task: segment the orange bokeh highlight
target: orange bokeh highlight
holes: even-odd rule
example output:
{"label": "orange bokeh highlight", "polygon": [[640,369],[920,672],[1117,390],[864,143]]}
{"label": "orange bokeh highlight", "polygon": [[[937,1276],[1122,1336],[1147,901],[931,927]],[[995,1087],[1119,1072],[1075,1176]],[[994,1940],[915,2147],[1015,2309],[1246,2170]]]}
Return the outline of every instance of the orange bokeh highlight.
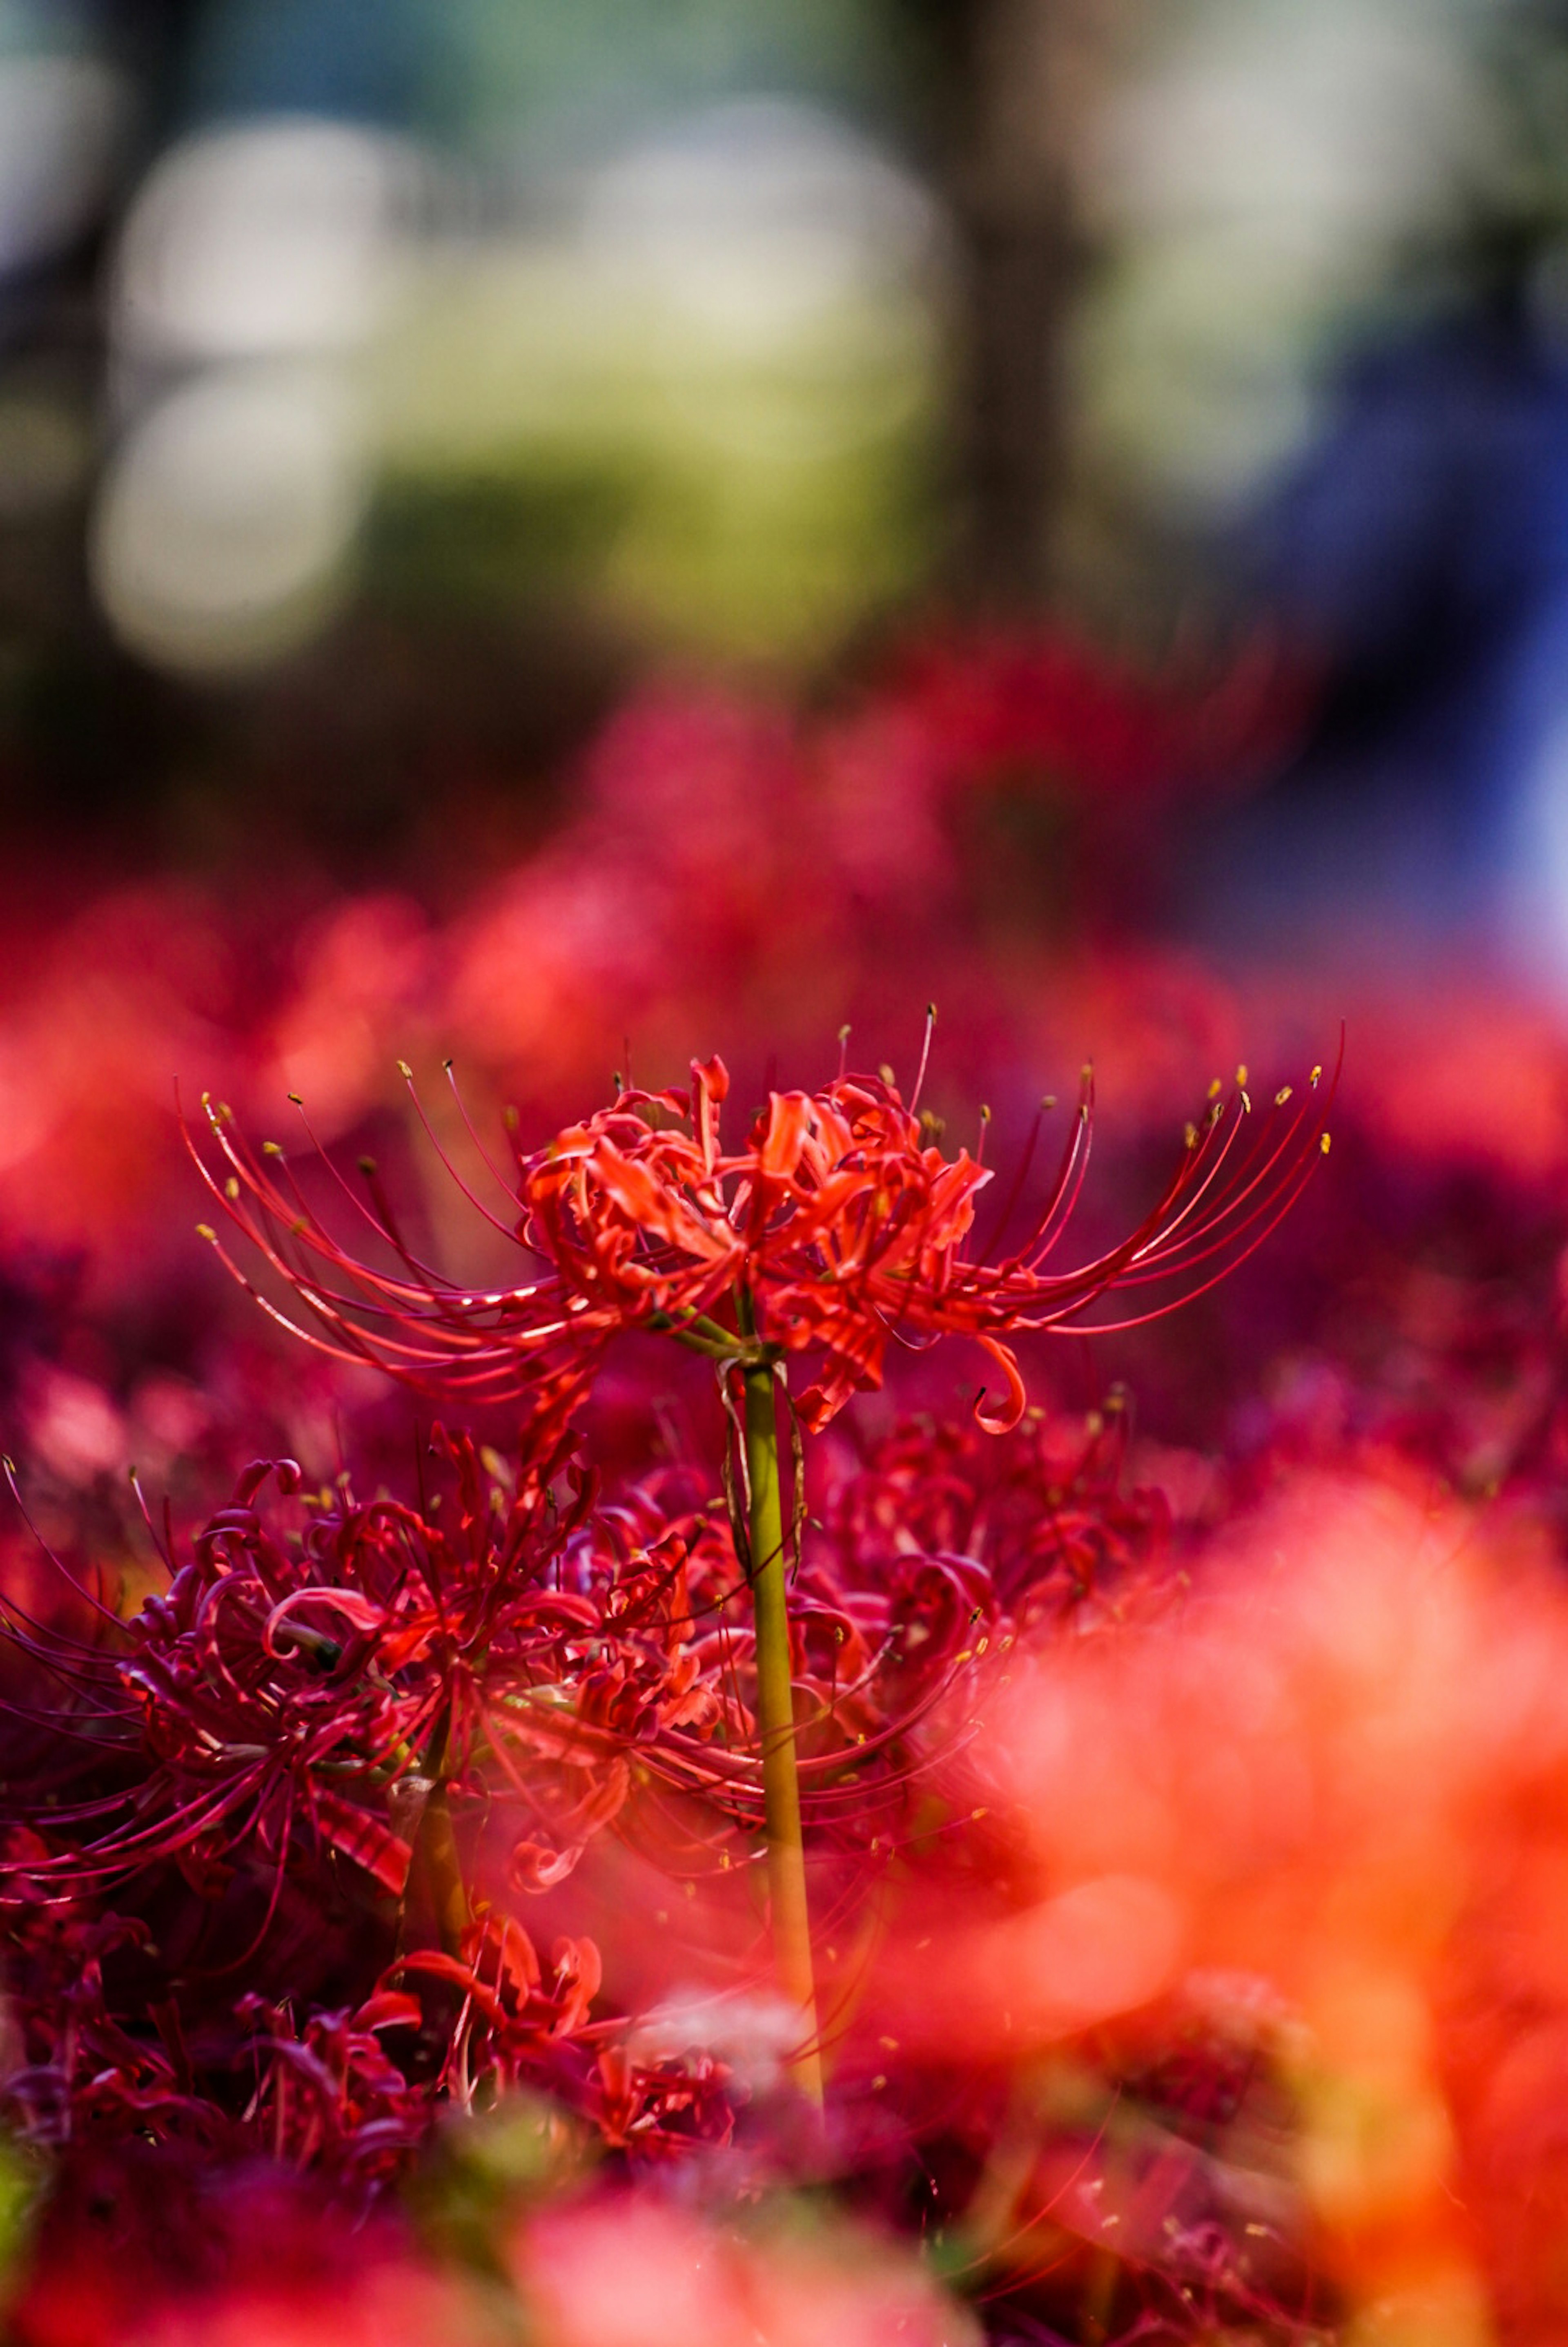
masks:
{"label": "orange bokeh highlight", "polygon": [[920,1941],[894,1939],[875,1988],[876,2025],[916,2060],[999,2065],[1027,2080],[1073,2045],[1149,2044],[1197,2006],[1257,2040],[1293,2112],[1283,2157],[1303,2257],[1369,2336],[1481,2342],[1502,2312],[1510,2340],[1560,2339],[1568,2324],[1568,1598],[1542,1527],[1443,1504],[1394,1482],[1317,1476],[1297,1480],[1260,1515],[1228,1528],[1186,1591],[1006,1658],[965,1759],[962,1791],[1011,1843],[1022,1891],[1008,1911],[972,1920],[921,1918]]}

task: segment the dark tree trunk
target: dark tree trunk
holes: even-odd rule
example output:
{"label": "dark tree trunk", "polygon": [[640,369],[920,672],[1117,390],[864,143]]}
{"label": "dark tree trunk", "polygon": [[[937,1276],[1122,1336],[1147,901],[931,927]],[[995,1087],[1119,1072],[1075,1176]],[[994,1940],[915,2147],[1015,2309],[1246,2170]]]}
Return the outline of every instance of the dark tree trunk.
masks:
{"label": "dark tree trunk", "polygon": [[966,606],[1002,611],[1035,607],[1050,590],[1054,519],[1062,487],[1064,449],[1064,338],[1088,258],[1075,196],[1074,152],[1096,89],[1110,6],[1105,0],[904,0],[930,40],[931,118],[935,169],[957,233],[959,277],[949,458],[954,525],[949,568],[952,591]]}

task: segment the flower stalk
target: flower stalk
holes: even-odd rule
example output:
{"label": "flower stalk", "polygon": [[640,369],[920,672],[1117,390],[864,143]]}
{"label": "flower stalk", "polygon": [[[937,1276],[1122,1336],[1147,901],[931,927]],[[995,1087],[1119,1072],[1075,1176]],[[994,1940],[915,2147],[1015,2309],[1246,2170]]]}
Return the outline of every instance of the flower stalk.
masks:
{"label": "flower stalk", "polygon": [[805,2096],[820,2111],[824,2102],[797,1762],[774,1365],[765,1361],[742,1367],[758,1707],[774,1960],[781,1989],[800,2012],[805,2039],[794,2065],[796,2079]]}
{"label": "flower stalk", "polygon": [[[218,1166],[191,1148],[211,1197],[291,1291],[300,1317],[258,1296],[275,1320],[332,1358],[378,1364],[417,1389],[481,1401],[525,1400],[529,1440],[541,1455],[565,1442],[610,1342],[631,1328],[664,1332],[718,1368],[745,1469],[749,1522],[743,1523],[726,1455],[737,1552],[748,1552],[771,1927],[777,1978],[803,2023],[796,2078],[819,2108],[822,2089],[799,1777],[778,1422],[778,1389],[787,1360],[808,1357],[815,1376],[791,1404],[792,1426],[818,1432],[857,1394],[882,1385],[891,1348],[965,1337],[1002,1376],[1001,1392],[982,1392],[974,1414],[992,1434],[1018,1427],[1028,1400],[1013,1340],[1025,1332],[1084,1329],[1102,1299],[1122,1292],[1126,1302],[1100,1329],[1137,1326],[1202,1293],[1263,1243],[1329,1149],[1327,1117],[1338,1079],[1315,1067],[1303,1096],[1286,1084],[1257,1117],[1242,1067],[1228,1099],[1217,1079],[1156,1204],[1120,1242],[1064,1270],[1054,1260],[1086,1175],[1094,1103],[1093,1070],[1085,1067],[1054,1178],[1027,1218],[1017,1212],[1042,1122],[985,1242],[975,1237],[976,1200],[993,1180],[979,1152],[943,1156],[939,1129],[918,1112],[926,1055],[907,1102],[890,1073],[840,1075],[818,1092],[770,1091],[739,1148],[726,1150],[719,1127],[730,1078],[720,1059],[692,1062],[690,1088],[647,1092],[616,1082],[616,1099],[529,1154],[515,1144],[509,1173],[484,1160],[503,1197],[495,1212],[451,1168],[481,1215],[533,1258],[524,1281],[482,1291],[453,1281],[411,1249],[373,1182],[366,1200],[336,1184],[374,1242],[363,1261],[319,1217],[280,1143],[251,1150],[222,1105],[204,1101]],[[447,1806],[448,1756],[427,1768],[433,1786],[413,1857],[449,1958],[472,1928]],[[210,1225],[201,1226],[236,1279],[255,1292]],[[533,1851],[530,1865],[553,1865],[560,1853]]]}
{"label": "flower stalk", "polygon": [[472,1915],[452,1814],[449,1793],[453,1738],[450,1706],[441,1717],[431,1737],[426,1764],[431,1783],[419,1820],[411,1872],[415,1874],[427,1902],[442,1951],[451,1957],[460,1954]]}

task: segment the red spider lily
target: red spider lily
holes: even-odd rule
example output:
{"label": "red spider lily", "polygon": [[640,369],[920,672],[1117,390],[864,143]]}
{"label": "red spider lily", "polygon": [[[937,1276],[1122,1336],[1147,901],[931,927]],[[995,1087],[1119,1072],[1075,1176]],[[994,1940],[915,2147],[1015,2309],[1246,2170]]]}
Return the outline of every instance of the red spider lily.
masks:
{"label": "red spider lily", "polygon": [[[450,1512],[331,1494],[291,1525],[259,1503],[268,1468],[253,1467],[159,1594],[123,1625],[100,1606],[95,1640],[16,1617],[10,1644],[44,1680],[50,1708],[8,1702],[15,1738],[2,1805],[12,1840],[0,1863],[0,1905],[14,2004],[32,2034],[7,2094],[30,2133],[81,2124],[260,2142],[276,2156],[318,2160],[373,2184],[421,2138],[441,2100],[525,2082],[548,2088],[616,2141],[646,2149],[728,2127],[721,2069],[628,2063],[619,2024],[589,2019],[600,1971],[591,1942],[558,1942],[546,1966],[513,1918],[448,1914],[429,1824],[507,1804],[524,1821],[510,1863],[514,1886],[534,1890],[557,1881],[626,1799],[638,1743],[703,1712],[681,1596],[679,1540],[655,1556],[629,1551],[626,1522],[591,1528],[589,1482],[567,1473],[558,1505],[558,1453],[527,1460],[509,1491],[490,1478],[470,1441],[444,1439]],[[279,2009],[262,2022],[212,2003],[219,1983],[280,1968],[300,2033]],[[97,1918],[97,1901],[112,1890],[158,1921],[158,1951],[145,1928]],[[118,1952],[107,2001],[94,1935],[106,1930]],[[405,2073],[380,2049],[380,2032],[407,2030]],[[361,2009],[320,1990],[359,1973]],[[152,2039],[161,1982],[180,1991]],[[189,2047],[178,2034],[181,2009],[199,2026]]]}
{"label": "red spider lily", "polygon": [[[123,1625],[100,1606],[90,1639],[16,1617],[10,1643],[47,1683],[49,1709],[10,1702],[15,1749],[3,1807],[13,1834],[0,1876],[12,1997],[30,2033],[27,2058],[6,2091],[27,2132],[135,2127],[231,2145],[235,2132],[372,2185],[419,2140],[438,2101],[521,2083],[547,2087],[615,2141],[647,2152],[728,2128],[722,2066],[627,2060],[616,2025],[590,2018],[599,1965],[591,1943],[558,1942],[546,1968],[515,1919],[492,1909],[429,1946],[433,1885],[422,1877],[423,1808],[451,1799],[473,1877],[472,1834],[487,1811],[524,1818],[507,1870],[514,1890],[549,1888],[638,1792],[636,1823],[690,1869],[728,1864],[735,1824],[755,1828],[763,1806],[749,1618],[724,1508],[677,1470],[603,1507],[558,1450],[526,1460],[509,1491],[467,1440],[442,1438],[451,1512],[331,1493],[288,1509],[298,1471],[276,1470],[282,1497],[264,1505],[265,1465],[253,1466],[158,1594]],[[911,1777],[911,1733],[952,1678],[959,1636],[987,1605],[982,1569],[961,1561],[914,1560],[859,1606],[821,1560],[803,1577],[797,1630],[810,1816],[823,1840],[874,1851]],[[253,1980],[280,1966],[298,2023],[239,2025],[212,1991],[238,1971]],[[120,1935],[112,1995],[88,1945],[108,1891],[157,1918],[164,1956],[139,1925]],[[381,1919],[326,1966],[313,1946],[279,1947],[280,1919],[315,1909],[314,1938],[341,1943],[345,1884],[352,1905]],[[408,2102],[379,2034],[415,2026],[423,2085]],[[159,1985],[172,1972],[198,2034],[188,2046]],[[382,1982],[363,2011],[341,1997],[346,1967]],[[405,1950],[385,1969],[399,1909]]]}
{"label": "red spider lily", "polygon": [[[828,1483],[822,1527],[808,1533],[790,1592],[791,1656],[803,1812],[814,1849],[866,1857],[905,1850],[942,1740],[926,1729],[958,1681],[1001,1659],[1033,1624],[1072,1613],[1081,1624],[1127,1604],[1132,1589],[1163,1585],[1169,1546],[1169,1510],[1161,1493],[1121,1491],[1125,1425],[1115,1410],[1084,1430],[1033,1416],[1000,1441],[968,1428],[906,1421]],[[616,1503],[634,1552],[647,1548],[660,1521],[685,1544],[684,1589],[693,1627],[691,1650],[709,1706],[701,1727],[669,1728],[638,1752],[638,1769],[752,1828],[759,1821],[762,1798],[754,1717],[754,1635],[728,1522],[688,1470],[669,1470],[641,1481]],[[704,1847],[693,1826],[688,1858],[700,1864]],[[651,1831],[646,1798],[632,1829]]]}
{"label": "red spider lily", "polygon": [[[189,1960],[219,1974],[236,1933],[259,1949],[289,1907],[290,1889],[428,1924],[429,1888],[417,1865],[422,1812],[439,1774],[460,1819],[514,1819],[507,1884],[525,1893],[558,1883],[595,1834],[613,1825],[684,1871],[735,1862],[734,1828],[756,1829],[763,1809],[751,1613],[725,1508],[692,1469],[667,1468],[605,1503],[555,1451],[525,1461],[509,1486],[500,1460],[443,1436],[449,1510],[337,1494],[263,1505],[266,1468],[251,1468],[159,1594],[124,1625],[100,1616],[96,1643],[17,1620],[11,1642],[46,1680],[47,1709],[9,1702],[15,1756],[3,1807],[19,1840],[0,1870],[0,1901],[12,1913],[69,1912],[117,1885],[146,1887],[173,1868],[203,1925]],[[996,1452],[1002,1491],[985,1500],[987,1443],[972,1434],[942,1445],[910,1430],[890,1440],[828,1501],[832,1532],[810,1542],[795,1586],[791,1628],[803,1800],[815,1843],[860,1860],[899,1848],[932,1751],[920,1731],[961,1671],[1006,1645],[1044,1591],[1085,1588],[1096,1556],[1133,1556],[1145,1520],[1114,1491],[1113,1460],[1048,1459],[1036,1426]],[[907,1473],[922,1441],[931,1471],[922,1486]]]}
{"label": "red spider lily", "polygon": [[394,1963],[385,1981],[443,1985],[462,1999],[436,2087],[461,2108],[471,2108],[481,2080],[488,2095],[522,2086],[544,2089],[592,2123],[608,2145],[658,2158],[694,2144],[728,2142],[733,2124],[726,2065],[706,2055],[681,2061],[634,2061],[625,2045],[626,2024],[589,2018],[601,1982],[600,1959],[592,1940],[557,1939],[545,1972],[530,1939],[514,1919],[490,1914],[468,1927],[458,1953],[420,1950]]}
{"label": "red spider lily", "polygon": [[92,1917],[38,1917],[15,1935],[8,1968],[11,2012],[19,2045],[0,2079],[0,2104],[13,2130],[26,2141],[56,2147],[84,2139],[192,2143],[212,2158],[263,2152],[290,2165],[324,2168],[353,2196],[370,2192],[392,2177],[427,2134],[435,2113],[430,2095],[412,2085],[386,2051],[382,2034],[417,2027],[423,2016],[417,1999],[395,1991],[379,1990],[355,2010],[317,2008],[297,2027],[287,2010],[249,1993],[221,2012],[204,2014],[188,2033],[173,1995],[157,2002],[157,2035],[133,2027],[106,1986],[106,1969],[124,1951],[146,1960],[151,1939],[145,1927],[116,1916]]}
{"label": "red spider lily", "polygon": [[[254,1465],[157,1594],[125,1624],[100,1614],[94,1642],[16,1617],[10,1640],[45,1682],[42,1704],[8,1703],[18,1755],[3,1804],[5,1818],[33,1839],[0,1870],[0,1901],[66,1903],[174,1866],[229,1930],[242,1907],[263,1939],[291,1873],[359,1884],[359,1896],[419,1906],[426,1892],[413,1863],[423,1808],[439,1774],[463,1815],[500,1811],[517,1820],[506,1876],[513,1891],[546,1890],[567,1875],[593,1835],[616,1826],[686,1867],[733,1862],[731,1829],[756,1827],[762,1807],[751,1613],[727,1512],[708,1481],[687,1467],[663,1469],[606,1502],[560,1450],[525,1459],[514,1475],[464,1438],[437,1436],[448,1479],[422,1506],[337,1491],[284,1506],[299,1471]],[[889,1848],[924,1754],[916,1734],[959,1670],[1013,1630],[1049,1588],[1082,1590],[1101,1557],[1141,1535],[1143,1517],[1115,1494],[1111,1465],[1047,1460],[1037,1427],[1003,1445],[996,1469],[1012,1495],[986,1501],[979,1437],[896,1435],[829,1499],[832,1536],[811,1541],[794,1589],[791,1628],[804,1799],[815,1834],[838,1849]],[[270,1471],[280,1498],[264,1505]]]}
{"label": "red spider lily", "polygon": [[994,1612],[1017,1627],[1072,1609],[1082,1624],[1084,1607],[1125,1602],[1128,1581],[1157,1579],[1170,1549],[1171,1511],[1163,1491],[1123,1489],[1129,1427],[1120,1394],[1113,1394],[1105,1409],[1079,1420],[1032,1411],[1003,1442],[982,1439],[971,1426],[910,1419],[871,1446],[856,1471],[835,1481],[827,1501],[827,1523],[836,1571],[874,1586],[921,1557],[958,1556],[984,1567]]}
{"label": "red spider lily", "polygon": [[[260,1859],[280,1883],[286,1866],[335,1854],[393,1900],[404,1896],[420,1817],[436,1778],[521,1805],[528,1824],[513,1859],[514,1879],[535,1887],[567,1871],[585,1840],[616,1814],[629,1786],[628,1755],[670,1723],[702,1712],[680,1594],[681,1542],[630,1557],[612,1532],[586,1530],[593,1488],[558,1450],[527,1459],[508,1491],[490,1477],[472,1441],[437,1433],[451,1471],[450,1512],[328,1493],[292,1528],[261,1512],[259,1492],[271,1472],[286,1495],[300,1485],[293,1462],[251,1467],[159,1594],[124,1625],[103,1613],[96,1645],[20,1623],[12,1636],[56,1684],[55,1709],[33,1722],[57,1747],[51,1781],[13,1779],[6,1801],[14,1823],[42,1827],[61,1853],[28,1865],[29,1896],[58,1880],[65,1896],[128,1880],[170,1860],[212,1892]],[[73,1768],[93,1777],[87,1799],[64,1797]]]}
{"label": "red spider lily", "polygon": [[[724,2065],[710,2059],[655,2063],[627,2057],[624,2021],[589,2018],[601,1980],[593,1942],[558,1939],[545,1965],[516,1922],[493,1919],[471,1928],[460,1958],[421,1950],[395,1962],[356,2007],[271,2001],[251,1991],[227,2006],[183,2011],[177,1983],[151,2006],[156,2035],[106,1983],[106,1973],[126,1952],[145,1966],[157,1959],[146,1927],[127,1919],[39,1910],[13,1931],[8,1967],[12,2036],[0,2076],[0,2110],[21,2139],[53,2148],[85,2140],[192,2144],[212,2159],[255,2156],[326,2174],[339,2193],[362,2204],[402,2172],[445,2107],[521,2086],[545,2090],[614,2147],[665,2157],[697,2140],[725,2141],[733,2124]],[[453,1992],[436,2063],[419,2065],[443,1992]]]}
{"label": "red spider lily", "polygon": [[[1283,1087],[1251,1144],[1245,1070],[1228,1101],[1214,1092],[1156,1205],[1121,1243],[1067,1272],[1047,1269],[1080,1194],[1089,1156],[1094,1084],[1087,1070],[1054,1182],[1024,1239],[993,1262],[972,1253],[977,1197],[993,1178],[976,1155],[942,1156],[933,1126],[886,1076],[841,1075],[818,1093],[772,1092],[738,1153],[724,1151],[719,1128],[728,1074],[719,1060],[693,1064],[691,1091],[620,1091],[614,1103],[514,1163],[503,1220],[480,1209],[549,1266],[543,1276],[510,1290],[460,1287],[412,1252],[372,1187],[372,1205],[346,1194],[397,1267],[380,1269],[351,1255],[307,1204],[280,1148],[252,1153],[223,1108],[206,1103],[225,1175],[196,1159],[212,1195],[305,1305],[316,1329],[272,1315],[318,1348],[346,1360],[372,1362],[413,1384],[484,1399],[525,1394],[541,1425],[554,1426],[575,1406],[609,1338],[626,1327],[664,1328],[722,1363],[812,1356],[820,1375],[799,1407],[808,1428],[827,1424],[854,1391],[881,1384],[891,1342],[920,1347],[948,1334],[975,1338],[1003,1375],[1005,1397],[979,1415],[991,1431],[1016,1425],[1026,1397],[1009,1336],[1077,1327],[1110,1290],[1138,1291],[1118,1327],[1153,1317],[1205,1290],[1260,1244],[1290,1206],[1329,1142],[1318,1070],[1303,1102]],[[1011,1221],[1023,1174],[998,1218],[997,1237]],[[203,1225],[235,1277],[250,1283]]]}

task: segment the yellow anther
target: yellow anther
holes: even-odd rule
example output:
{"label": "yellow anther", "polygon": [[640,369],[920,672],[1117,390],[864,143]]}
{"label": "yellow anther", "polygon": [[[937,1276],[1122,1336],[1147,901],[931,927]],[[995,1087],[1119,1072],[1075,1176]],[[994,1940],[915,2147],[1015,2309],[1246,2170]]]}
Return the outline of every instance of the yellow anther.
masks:
{"label": "yellow anther", "polygon": [[1207,1098],[1211,1101],[1216,1100],[1223,1091],[1222,1080],[1217,1077],[1212,1081],[1208,1090]]}
{"label": "yellow anther", "polygon": [[217,1232],[209,1225],[203,1223],[196,1226],[198,1235],[209,1243],[217,1244]]}
{"label": "yellow anther", "polygon": [[1185,1125],[1185,1137],[1186,1149],[1190,1150],[1196,1146],[1197,1137],[1197,1127],[1189,1120]]}
{"label": "yellow anther", "polygon": [[1288,1102],[1292,1096],[1292,1086],[1285,1085],[1278,1090],[1275,1096],[1275,1106],[1282,1106]]}
{"label": "yellow anther", "polygon": [[1246,1063],[1242,1063],[1237,1067],[1236,1074],[1236,1081],[1238,1088],[1245,1088],[1247,1084],[1248,1072]]}
{"label": "yellow anther", "polygon": [[239,1184],[237,1177],[231,1175],[225,1183],[225,1194],[230,1201],[237,1201],[240,1194]]}
{"label": "yellow anther", "polygon": [[396,1063],[400,1073],[407,1081],[412,1081],[413,1073],[411,1065],[405,1061],[400,1058]]}
{"label": "yellow anther", "polygon": [[1319,1145],[1321,1153],[1326,1155],[1330,1152],[1331,1135],[1326,1131],[1321,1136]]}
{"label": "yellow anther", "polygon": [[1310,1082],[1313,1087],[1317,1086],[1320,1080],[1323,1072],[1321,1065],[1315,1065],[1311,1071]]}

